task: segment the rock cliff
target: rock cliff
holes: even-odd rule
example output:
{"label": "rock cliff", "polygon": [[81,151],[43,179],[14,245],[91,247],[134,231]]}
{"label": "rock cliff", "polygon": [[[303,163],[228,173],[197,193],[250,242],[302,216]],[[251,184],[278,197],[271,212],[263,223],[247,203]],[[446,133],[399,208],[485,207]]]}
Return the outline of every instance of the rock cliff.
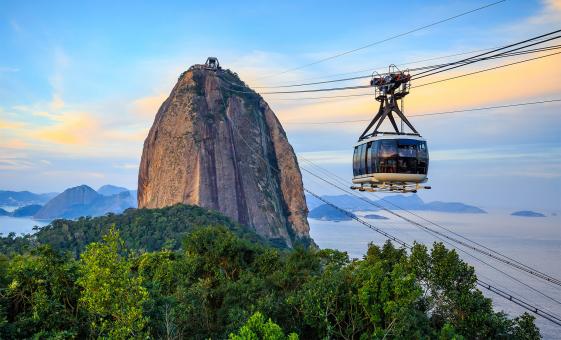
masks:
{"label": "rock cliff", "polygon": [[138,208],[159,208],[179,203],[192,204],[219,211],[242,224],[252,227],[260,235],[293,246],[295,241],[310,242],[306,207],[300,170],[294,152],[278,119],[261,96],[246,87],[236,74],[228,70],[210,69],[197,65],[182,74],[169,96],[160,107],[144,144],[138,179]]}

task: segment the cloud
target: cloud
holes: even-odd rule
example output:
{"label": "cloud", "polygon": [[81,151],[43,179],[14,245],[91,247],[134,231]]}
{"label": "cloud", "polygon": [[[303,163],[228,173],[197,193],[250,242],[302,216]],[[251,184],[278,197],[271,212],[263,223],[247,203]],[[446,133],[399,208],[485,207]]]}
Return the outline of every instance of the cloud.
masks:
{"label": "cloud", "polygon": [[302,165],[306,165],[309,161],[316,164],[351,164],[352,158],[352,150],[351,149],[347,150],[339,150],[323,151],[303,152],[297,153],[297,157],[299,161]]}
{"label": "cloud", "polygon": [[17,68],[11,67],[6,67],[0,66],[0,73],[11,73],[18,72],[21,71]]}
{"label": "cloud", "polygon": [[[541,59],[500,69],[422,87],[411,89],[411,94],[405,98],[405,111],[408,116],[419,114],[517,102],[536,99],[548,98],[561,92],[561,68],[555,66],[561,63],[561,54]],[[290,124],[290,130],[304,130],[324,131],[335,127],[331,125],[304,125],[298,126],[295,122],[315,122],[368,119],[372,118],[378,109],[378,103],[368,96],[362,97],[354,97],[314,102],[298,102],[291,104],[286,104],[275,100],[275,95],[270,95],[267,99],[271,100],[273,109],[277,114],[282,122]],[[472,71],[500,65],[507,61],[483,64],[475,68],[467,68],[448,73],[446,77],[451,77]],[[336,127],[349,131],[356,131],[356,124],[343,124]],[[414,81],[413,86],[444,78],[437,78],[427,77],[427,80]],[[333,94],[356,94],[356,92],[333,92]],[[514,61],[510,58],[508,62]]]}
{"label": "cloud", "polygon": [[0,119],[0,129],[20,129],[24,127],[25,125],[24,123],[12,121],[4,120]]}
{"label": "cloud", "polygon": [[22,28],[20,24],[14,19],[10,20],[10,25],[14,31],[14,32],[18,33],[22,32]]}
{"label": "cloud", "polygon": [[35,129],[30,132],[30,136],[43,140],[59,144],[76,145],[83,145],[87,144],[96,137],[96,132],[98,129],[100,124],[98,120],[88,113],[82,112],[68,112],[57,116],[57,123],[50,126]]}
{"label": "cloud", "polygon": [[561,154],[561,146],[541,145],[519,145],[484,148],[474,148],[452,149],[431,151],[431,160],[440,161],[451,161],[490,160],[520,159],[529,160],[537,160],[548,161],[552,159],[558,159]]}
{"label": "cloud", "polygon": [[86,179],[90,178],[94,178],[99,179],[106,178],[106,174],[99,172],[93,172],[89,171],[77,173],[76,171],[72,170],[57,170],[53,171],[44,171],[39,174],[41,176],[58,178],[62,177],[71,176],[74,178]]}
{"label": "cloud", "polygon": [[146,137],[148,133],[148,128],[141,128],[143,129],[125,130],[115,129],[102,132],[103,136],[109,141],[116,142],[142,142]]}
{"label": "cloud", "polygon": [[59,110],[63,108],[65,104],[60,95],[56,93],[53,96],[51,103],[51,106],[53,110]]}
{"label": "cloud", "polygon": [[[524,145],[518,145],[478,148],[444,149],[430,150],[430,160],[442,162],[461,161],[492,161],[502,165],[504,161],[512,161],[518,164],[515,169],[520,167],[521,161],[537,164],[541,166],[550,165],[555,169],[561,168],[561,146],[557,145],[535,144],[528,144]],[[310,161],[316,164],[345,165],[346,164],[351,165],[352,157],[352,149],[346,150],[331,150],[307,152],[298,152],[297,156],[304,166]],[[561,171],[557,174],[561,177]]]}
{"label": "cloud", "polygon": [[35,164],[30,160],[28,159],[28,155],[20,150],[8,149],[2,148],[0,155],[0,170],[6,171],[7,170],[23,170],[32,168]]}
{"label": "cloud", "polygon": [[139,166],[139,164],[137,163],[125,163],[121,164],[117,164],[113,165],[114,168],[121,169],[134,170],[138,170]]}
{"label": "cloud", "polygon": [[167,97],[166,93],[160,93],[160,94],[149,96],[139,98],[134,100],[130,106],[130,112],[143,118],[149,118],[153,119],[157,112],[160,107]]}
{"label": "cloud", "polygon": [[5,143],[3,143],[3,147],[13,149],[26,149],[29,145],[25,142],[19,139],[14,139],[10,140]]}
{"label": "cloud", "polygon": [[542,10],[538,14],[527,19],[527,23],[534,25],[548,25],[561,22],[561,0],[546,0],[542,2],[544,3]]}

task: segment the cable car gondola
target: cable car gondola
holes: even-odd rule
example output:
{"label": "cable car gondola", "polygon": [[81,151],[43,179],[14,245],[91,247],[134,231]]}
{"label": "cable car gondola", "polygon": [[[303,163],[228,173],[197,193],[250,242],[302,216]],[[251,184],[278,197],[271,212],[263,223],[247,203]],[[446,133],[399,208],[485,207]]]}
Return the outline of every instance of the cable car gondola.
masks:
{"label": "cable car gondola", "polygon": [[[372,76],[371,84],[375,89],[375,97],[380,103],[378,112],[359,138],[354,146],[353,165],[353,184],[352,189],[363,191],[382,191],[415,192],[419,189],[430,189],[430,186],[420,185],[427,181],[429,159],[427,143],[407,119],[398,104],[409,92],[411,75],[406,71],[401,71],[394,65],[390,65],[388,74],[382,75],[376,74]],[[387,117],[395,131],[384,132],[378,130]],[[394,112],[401,120],[401,129],[399,129],[395,119]],[[412,132],[404,132],[404,123]],[[369,132],[373,126],[373,131]]]}

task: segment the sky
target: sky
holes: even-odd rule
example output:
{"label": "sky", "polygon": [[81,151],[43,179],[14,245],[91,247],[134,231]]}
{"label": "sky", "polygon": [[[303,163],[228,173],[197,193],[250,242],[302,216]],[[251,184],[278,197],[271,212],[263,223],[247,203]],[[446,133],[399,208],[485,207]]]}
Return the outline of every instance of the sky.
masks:
{"label": "sky", "polygon": [[[337,78],[337,74],[365,70],[360,75],[385,70],[390,63],[405,69],[459,59],[445,56],[504,45],[561,28],[561,1],[509,1],[331,60],[289,72],[280,73],[488,4],[493,1],[411,1],[398,3],[365,1],[271,1],[214,2],[51,1],[17,2],[0,0],[0,189],[56,192],[85,183],[95,188],[108,183],[135,189],[143,141],[158,109],[181,74],[191,65],[204,62],[209,55],[218,57],[222,66],[233,70],[252,87]],[[414,118],[416,114],[561,98],[561,54],[489,72],[413,89],[405,101],[405,112],[428,142],[431,155],[429,179],[432,189],[419,193],[424,200],[460,201],[490,208],[532,209],[548,213],[561,211],[561,103],[557,103]],[[352,146],[364,128],[364,122],[329,124],[323,122],[370,119],[378,108],[372,96],[315,100],[304,99],[318,94],[263,95],[279,118],[303,166],[308,159],[345,178],[351,177]],[[523,56],[485,62],[429,78],[435,80],[527,58]],[[320,194],[336,193],[305,175],[305,185]],[[369,79],[364,79],[339,85],[365,85]],[[413,62],[436,57],[444,58],[423,62]],[[369,93],[367,89],[351,93]]]}

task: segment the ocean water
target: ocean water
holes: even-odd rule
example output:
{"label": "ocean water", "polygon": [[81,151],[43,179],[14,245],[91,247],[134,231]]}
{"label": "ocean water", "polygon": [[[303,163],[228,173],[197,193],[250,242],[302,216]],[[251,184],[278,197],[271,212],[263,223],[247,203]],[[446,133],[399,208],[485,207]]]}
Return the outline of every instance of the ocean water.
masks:
{"label": "ocean water", "polygon": [[[28,217],[20,217],[16,218],[7,216],[0,216],[0,234],[5,236],[12,232],[16,233],[17,235],[24,234],[33,233],[33,227],[37,226],[41,227],[47,225],[49,221],[38,220]],[[10,212],[14,211],[18,207],[12,206],[1,206],[0,208]]]}
{"label": "ocean water", "polygon": [[[536,218],[510,216],[510,211],[491,211],[487,214],[459,214],[428,212],[414,212],[416,214],[456,232],[492,249],[561,280],[561,215]],[[461,257],[475,268],[479,278],[513,294],[554,314],[561,317],[561,288],[509,267],[484,255],[474,254],[479,258],[511,276],[533,287],[559,302],[554,301],[513,280],[506,275],[470,256],[458,251]],[[332,248],[347,252],[351,258],[361,258],[365,253],[370,242],[381,246],[386,240],[383,236],[354,221],[334,222],[309,219],[312,237],[321,248]],[[391,219],[388,220],[366,220],[374,225],[410,244],[416,241],[430,246],[436,239],[426,232],[385,212],[375,212]],[[485,295],[493,299],[495,308],[504,311],[513,317],[522,314],[525,310],[505,299],[482,289]],[[544,339],[560,339],[560,327],[540,317],[535,318]],[[436,230],[442,230],[423,221],[414,216],[403,213],[404,215]],[[367,212],[357,212],[360,217]]]}
{"label": "ocean water", "polygon": [[46,225],[50,222],[46,221],[34,220],[35,219],[24,217],[20,218],[16,218],[7,216],[0,216],[0,233],[5,236],[12,232],[16,233],[17,235],[31,233],[33,232],[33,227],[37,226],[41,227]]}

